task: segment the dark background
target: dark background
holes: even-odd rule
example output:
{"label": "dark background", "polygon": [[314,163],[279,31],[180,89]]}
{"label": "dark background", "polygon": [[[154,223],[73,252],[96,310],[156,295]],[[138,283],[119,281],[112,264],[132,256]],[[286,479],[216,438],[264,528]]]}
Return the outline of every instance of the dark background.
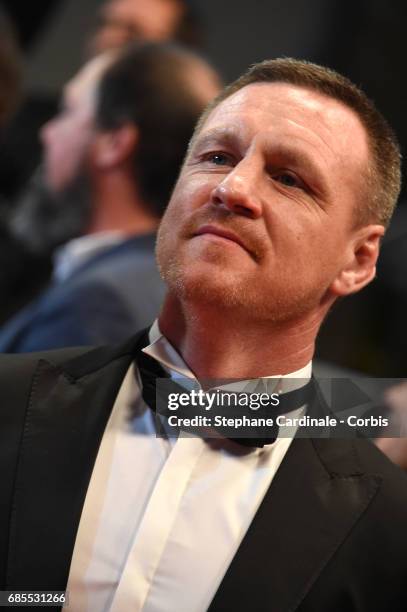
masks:
{"label": "dark background", "polygon": [[[206,32],[205,53],[219,70],[226,81],[232,80],[251,63],[267,58],[285,55],[317,61],[339,70],[361,86],[374,100],[393,126],[405,152],[407,140],[406,88],[404,39],[406,35],[403,3],[380,0],[243,0],[226,1],[204,0],[195,2],[203,18]],[[317,354],[334,362],[381,376],[405,376],[407,336],[404,314],[407,304],[407,207],[403,206],[404,192],[400,207],[383,246],[383,254],[377,278],[367,290],[338,304],[322,327]],[[39,98],[57,93],[65,82],[73,75],[84,60],[85,39],[91,28],[100,2],[96,0],[3,0],[3,5],[15,21],[25,56],[25,91]]]}

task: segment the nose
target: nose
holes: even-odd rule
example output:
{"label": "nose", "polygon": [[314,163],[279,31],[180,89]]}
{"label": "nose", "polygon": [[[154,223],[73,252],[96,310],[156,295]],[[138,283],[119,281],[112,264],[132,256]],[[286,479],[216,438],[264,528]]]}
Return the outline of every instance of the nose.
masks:
{"label": "nose", "polygon": [[253,165],[242,160],[227,175],[213,190],[211,196],[211,202],[217,206],[222,206],[237,214],[252,218],[259,218],[262,214],[262,203],[258,192],[259,188],[259,181],[260,177],[257,168]]}

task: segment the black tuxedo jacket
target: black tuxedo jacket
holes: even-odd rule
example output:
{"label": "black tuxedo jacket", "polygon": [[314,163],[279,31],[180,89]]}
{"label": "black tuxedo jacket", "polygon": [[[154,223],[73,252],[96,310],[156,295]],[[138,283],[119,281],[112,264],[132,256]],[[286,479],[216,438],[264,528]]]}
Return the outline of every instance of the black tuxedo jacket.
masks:
{"label": "black tuxedo jacket", "polygon": [[[366,440],[310,439],[295,438],[209,608],[211,612],[250,610],[254,612],[383,612],[406,612],[407,605],[407,478]],[[135,338],[120,348],[68,349],[40,354],[0,356],[0,483],[0,590],[65,590],[76,534],[89,481],[103,432],[125,373],[134,357]]]}

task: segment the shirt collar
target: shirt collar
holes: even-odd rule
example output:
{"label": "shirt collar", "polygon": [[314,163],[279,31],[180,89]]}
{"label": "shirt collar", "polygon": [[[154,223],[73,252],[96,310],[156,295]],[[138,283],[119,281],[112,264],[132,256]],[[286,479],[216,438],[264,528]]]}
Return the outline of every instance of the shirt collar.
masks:
{"label": "shirt collar", "polygon": [[[161,332],[159,328],[158,320],[155,320],[149,332],[150,345],[141,350],[145,353],[157,360],[170,374],[173,379],[180,376],[195,380],[196,378],[180,355]],[[312,371],[312,360],[302,368],[294,372],[282,375],[266,376],[262,377],[262,380],[267,379],[271,382],[264,391],[270,393],[276,391],[280,393],[285,393],[300,388],[306,384],[311,377]],[[258,382],[257,378],[256,380],[250,380],[236,381],[222,386],[222,388],[244,389],[253,391]],[[253,389],[249,388],[253,385]]]}
{"label": "shirt collar", "polygon": [[57,249],[54,256],[54,268],[53,277],[56,282],[61,282],[65,280],[83,264],[93,257],[118,244],[125,239],[125,235],[119,231],[107,231],[94,234],[82,236],[74,239]]}

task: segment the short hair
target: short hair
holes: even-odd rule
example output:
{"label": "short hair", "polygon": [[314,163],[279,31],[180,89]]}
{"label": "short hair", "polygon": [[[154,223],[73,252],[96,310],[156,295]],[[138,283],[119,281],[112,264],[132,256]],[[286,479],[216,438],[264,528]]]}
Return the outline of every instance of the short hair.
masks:
{"label": "short hair", "polygon": [[229,85],[209,104],[200,118],[193,136],[198,133],[214,108],[237,91],[250,84],[282,82],[309,89],[339,101],[355,112],[367,132],[370,157],[366,171],[366,185],[363,202],[355,212],[355,221],[357,225],[373,222],[388,226],[397,201],[401,186],[401,158],[399,144],[392,129],[387,121],[363,91],[344,76],[331,69],[307,61],[290,58],[280,58],[272,60],[268,60],[252,65],[247,72]]}
{"label": "short hair", "polygon": [[130,121],[139,128],[140,137],[134,157],[134,176],[141,196],[151,212],[157,216],[162,215],[168,202],[179,172],[190,139],[197,121],[205,106],[195,89],[188,71],[193,62],[204,62],[194,53],[172,43],[134,43],[122,50],[103,74],[98,88],[95,115],[96,126],[100,129],[113,130]]}

